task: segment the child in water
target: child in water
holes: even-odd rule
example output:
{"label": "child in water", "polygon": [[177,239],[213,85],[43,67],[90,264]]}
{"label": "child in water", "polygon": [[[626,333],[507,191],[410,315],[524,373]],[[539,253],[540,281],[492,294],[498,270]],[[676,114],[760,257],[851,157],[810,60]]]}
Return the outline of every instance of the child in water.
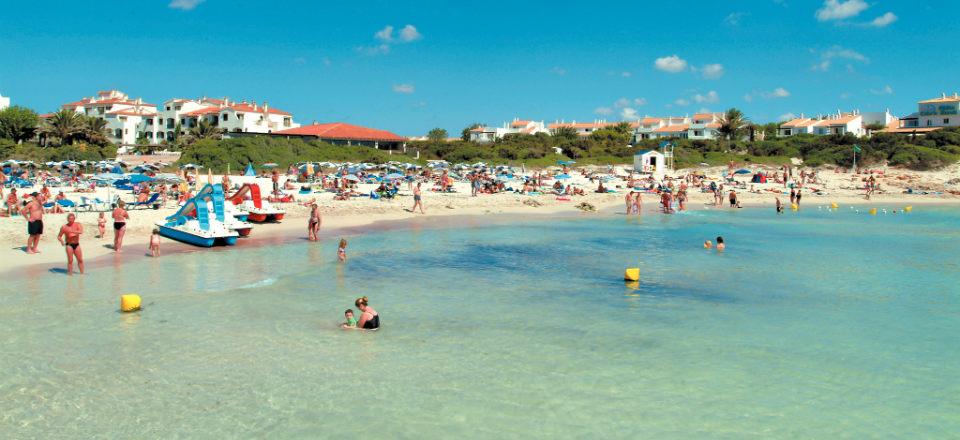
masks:
{"label": "child in water", "polygon": [[160,243],[160,239],[159,230],[155,228],[152,232],[149,243],[149,249],[152,257],[160,257],[160,248],[159,250]]}
{"label": "child in water", "polygon": [[347,242],[345,239],[341,239],[339,245],[337,253],[338,255],[338,260],[342,262],[346,262],[346,255],[345,250],[347,246]]}
{"label": "child in water", "polygon": [[722,236],[718,236],[716,239],[717,244],[715,248],[719,251],[723,251],[725,248],[724,240]]}
{"label": "child in water", "polygon": [[341,325],[341,327],[346,328],[356,328],[358,320],[354,316],[353,309],[347,309],[344,313],[346,322]]}
{"label": "child in water", "polygon": [[704,249],[711,249],[713,246],[712,242],[710,240],[706,240],[703,245]]}

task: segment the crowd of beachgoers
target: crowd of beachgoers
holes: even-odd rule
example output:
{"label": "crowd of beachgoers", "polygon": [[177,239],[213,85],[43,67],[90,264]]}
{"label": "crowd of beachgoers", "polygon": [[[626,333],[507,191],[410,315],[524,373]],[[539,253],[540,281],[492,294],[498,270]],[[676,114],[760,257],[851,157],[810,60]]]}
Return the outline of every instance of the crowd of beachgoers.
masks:
{"label": "crowd of beachgoers", "polygon": [[501,213],[549,213],[599,210],[634,215],[657,213],[671,214],[690,209],[740,208],[746,206],[768,206],[780,212],[813,205],[885,203],[889,205],[927,203],[954,203],[960,201],[960,182],[957,165],[937,172],[902,171],[895,169],[859,169],[756,166],[737,165],[678,170],[661,175],[637,173],[629,166],[581,166],[565,161],[553,167],[531,170],[502,166],[432,162],[425,166],[406,164],[302,164],[279,170],[273,163],[230,175],[214,175],[193,164],[165,173],[160,166],[143,165],[127,170],[118,163],[37,165],[25,162],[3,162],[0,219],[0,238],[5,244],[7,267],[64,261],[62,247],[69,253],[86,250],[88,258],[126,250],[124,239],[141,247],[147,253],[157,255],[159,239],[153,233],[157,222],[173,214],[204,183],[221,183],[228,192],[244,184],[256,183],[266,199],[288,211],[282,224],[258,225],[254,234],[302,235],[319,240],[320,230],[369,224],[378,220],[399,220],[413,216],[463,215]]}

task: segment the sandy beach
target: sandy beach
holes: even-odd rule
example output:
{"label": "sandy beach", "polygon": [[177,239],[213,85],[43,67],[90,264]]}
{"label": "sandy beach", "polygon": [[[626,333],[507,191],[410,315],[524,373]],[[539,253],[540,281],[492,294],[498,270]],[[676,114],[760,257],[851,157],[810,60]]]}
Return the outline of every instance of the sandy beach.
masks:
{"label": "sandy beach", "polygon": [[[347,201],[335,201],[331,192],[320,192],[295,195],[296,202],[280,204],[288,213],[281,223],[256,225],[252,237],[240,241],[238,247],[271,241],[304,238],[309,210],[300,203],[313,199],[319,205],[323,218],[321,238],[361,233],[365,230],[410,222],[415,225],[427,225],[469,217],[471,222],[489,222],[496,216],[510,218],[585,215],[578,205],[585,202],[596,208],[599,214],[622,213],[626,182],[617,178],[607,184],[615,193],[599,194],[593,191],[596,186],[576,171],[571,171],[572,179],[568,181],[587,191],[583,196],[559,197],[551,194],[523,195],[512,192],[472,196],[467,182],[455,182],[453,194],[424,191],[425,215],[409,212],[414,198],[405,184],[395,199],[375,200],[361,196]],[[960,196],[948,192],[960,190],[960,164],[943,170],[924,172],[891,169],[875,175],[883,190],[867,201],[864,197],[862,187],[865,176],[837,173],[830,169],[819,170],[819,184],[806,185],[801,209],[836,204],[896,209],[911,205],[938,204],[960,204]],[[65,265],[65,257],[56,240],[56,231],[65,221],[65,214],[44,214],[45,230],[39,245],[41,253],[30,256],[24,252],[27,225],[21,217],[0,217],[0,255],[5,263],[3,270],[15,272],[28,266],[52,268]],[[159,209],[131,210],[123,251],[109,260],[116,263],[126,259],[144,257],[150,232],[156,222],[176,212],[175,202],[171,201]],[[105,238],[97,238],[97,212],[77,211],[78,221],[86,228],[82,242],[86,261],[93,263],[115,253],[111,248],[113,231],[108,224]],[[747,190],[736,190],[744,208],[774,208],[776,191],[790,191],[777,183],[756,184],[746,183]],[[687,209],[715,209],[712,193],[690,190]],[[644,215],[661,215],[656,194],[643,194]],[[693,171],[702,172],[709,178],[720,179],[725,167],[677,170],[674,176],[681,176]],[[164,253],[196,250],[196,248],[164,238],[162,248]],[[270,187],[270,179],[230,176],[234,183],[256,182],[265,189]],[[65,187],[64,191],[69,199],[78,200],[80,195],[91,197],[91,193],[79,194]],[[359,184],[358,191],[365,194],[375,188],[373,184]],[[108,189],[99,187],[95,196],[105,200],[108,196]],[[904,194],[906,187],[931,194]],[[811,194],[810,188],[821,189],[826,195]],[[789,205],[789,196],[781,195],[783,203]],[[198,181],[205,184],[208,176],[200,175]],[[749,181],[749,176],[738,176],[738,181]],[[219,182],[221,176],[213,175],[214,182]],[[728,209],[726,195],[723,209]],[[54,194],[62,189],[51,188]]]}

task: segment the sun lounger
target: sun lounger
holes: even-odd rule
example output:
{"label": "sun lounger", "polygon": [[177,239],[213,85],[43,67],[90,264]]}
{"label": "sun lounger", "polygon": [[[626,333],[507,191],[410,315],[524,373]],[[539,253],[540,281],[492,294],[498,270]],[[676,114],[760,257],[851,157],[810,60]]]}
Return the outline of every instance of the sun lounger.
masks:
{"label": "sun lounger", "polygon": [[156,203],[160,195],[159,193],[153,193],[146,201],[140,202],[134,202],[130,204],[130,208],[132,209],[147,208],[151,206]]}

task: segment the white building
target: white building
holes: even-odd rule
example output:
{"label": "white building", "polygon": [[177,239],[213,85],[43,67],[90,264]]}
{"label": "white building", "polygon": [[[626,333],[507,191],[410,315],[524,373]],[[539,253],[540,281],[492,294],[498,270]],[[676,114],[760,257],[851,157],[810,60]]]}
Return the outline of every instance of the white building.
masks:
{"label": "white building", "polygon": [[839,112],[825,116],[821,114],[814,118],[801,117],[790,120],[780,125],[777,134],[778,138],[802,134],[825,135],[837,135],[852,134],[858,137],[863,137],[871,134],[867,126],[878,124],[888,127],[896,124],[897,120],[889,111],[862,113],[856,110],[848,113]]}
{"label": "white building", "polygon": [[470,130],[470,140],[476,142],[483,143],[492,142],[510,134],[528,134],[532,135],[540,133],[544,133],[549,134],[550,132],[543,121],[522,120],[516,117],[511,123],[504,123],[502,127],[495,128],[484,126],[475,128]]}
{"label": "white building", "polygon": [[598,130],[616,125],[618,123],[612,123],[605,120],[595,120],[597,121],[586,123],[579,123],[575,121],[569,123],[562,121],[557,121],[548,125],[548,131],[551,135],[556,134],[557,130],[561,128],[571,128],[575,130],[578,136],[588,136]]}
{"label": "white building", "polygon": [[204,97],[196,100],[182,99],[167,100],[159,110],[156,105],[145,103],[140,99],[130,99],[125,93],[115,90],[99,91],[96,96],[63,105],[62,109],[72,109],[78,113],[106,120],[110,133],[109,140],[120,145],[133,145],[141,138],[151,144],[158,144],[164,141],[172,141],[177,137],[176,128],[180,124],[180,135],[184,135],[202,119],[229,132],[242,132],[265,133],[299,127],[293,120],[290,113],[269,106],[266,102],[262,104],[232,101],[227,98],[219,99]]}
{"label": "white building", "polygon": [[656,150],[642,150],[634,154],[634,171],[637,172],[658,175],[663,175],[666,170],[666,156],[662,153]]}
{"label": "white building", "polygon": [[9,107],[11,102],[9,97],[5,97],[1,95],[0,96],[0,111]]}
{"label": "white building", "polygon": [[108,137],[112,142],[123,145],[136,143],[139,134],[142,130],[141,126],[145,119],[153,117],[158,113],[155,104],[144,103],[141,98],[131,99],[122,92],[114,90],[99,91],[96,96],[84,98],[78,101],[62,105],[62,109],[73,110],[77,113],[106,120],[110,133]]}
{"label": "white building", "polygon": [[646,139],[669,138],[678,138],[704,140],[717,139],[722,113],[698,113],[691,117],[687,116],[679,117],[645,117],[635,123],[635,139],[638,141]]}
{"label": "white building", "polygon": [[[245,101],[237,102],[225,97],[221,99],[203,97],[197,100],[183,99],[172,99],[165,102],[159,113],[157,129],[154,139],[171,141],[175,139],[177,124],[181,125],[179,135],[185,135],[192,128],[204,120],[228,132],[235,133],[266,133],[300,127],[300,124],[293,122],[292,115],[285,111],[270,107],[268,103],[259,104]],[[145,133],[149,140],[150,135],[148,129]]]}

